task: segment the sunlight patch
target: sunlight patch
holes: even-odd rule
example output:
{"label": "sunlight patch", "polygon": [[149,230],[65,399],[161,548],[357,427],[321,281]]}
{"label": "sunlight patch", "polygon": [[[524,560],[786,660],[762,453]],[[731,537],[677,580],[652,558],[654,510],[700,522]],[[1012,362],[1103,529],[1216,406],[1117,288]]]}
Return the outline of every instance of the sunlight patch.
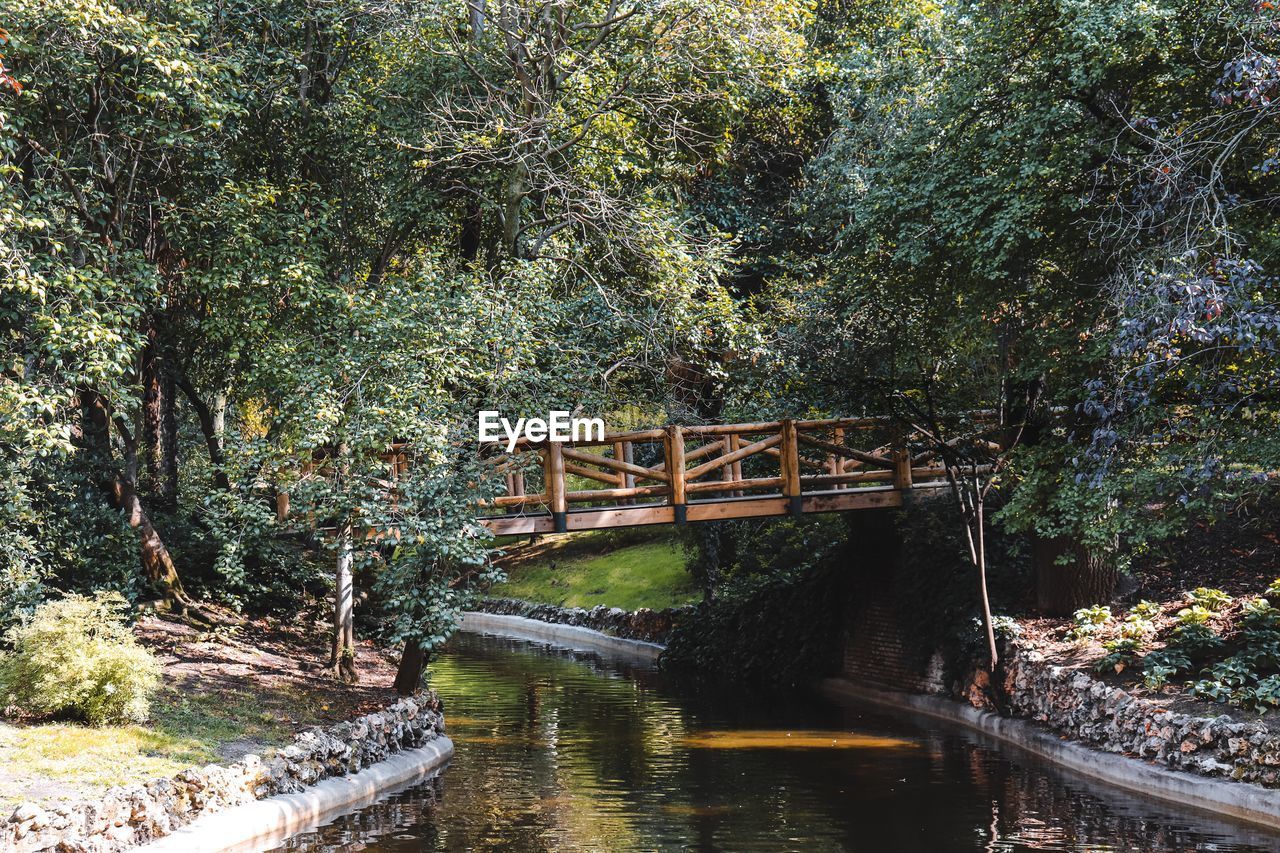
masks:
{"label": "sunlight patch", "polygon": [[794,731],[782,730],[736,730],[716,731],[712,730],[686,736],[681,741],[684,746],[695,748],[722,749],[807,749],[822,748],[845,749],[892,749],[916,747],[916,742],[897,738],[863,735],[839,731],[803,730]]}

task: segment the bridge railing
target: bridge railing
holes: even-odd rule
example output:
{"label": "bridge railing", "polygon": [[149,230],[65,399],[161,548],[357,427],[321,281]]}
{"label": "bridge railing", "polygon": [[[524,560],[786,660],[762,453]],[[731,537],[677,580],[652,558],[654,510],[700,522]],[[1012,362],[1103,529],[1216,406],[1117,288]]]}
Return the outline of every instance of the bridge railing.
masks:
{"label": "bridge railing", "polygon": [[[900,505],[908,492],[948,485],[947,470],[938,458],[936,443],[888,418],[834,418],[668,427],[609,434],[600,439],[564,443],[519,441],[510,454],[501,443],[482,444],[479,452],[505,482],[505,493],[482,504],[477,519],[497,534],[517,534],[821,512]],[[397,442],[383,454],[387,474],[375,484],[397,499],[400,479],[412,468],[412,447]],[[279,519],[304,516],[311,527],[326,527],[310,510],[292,511],[287,491],[276,493]],[[322,453],[301,467],[301,480],[324,475],[329,463]],[[394,536],[394,531],[368,529],[369,536]],[[980,435],[953,439],[957,442],[988,441]]]}
{"label": "bridge railing", "polygon": [[569,513],[584,509],[617,511],[596,513],[591,526],[661,523],[804,512],[806,498],[844,494],[847,499],[816,504],[833,508],[858,503],[847,496],[852,492],[898,492],[944,484],[947,476],[918,435],[905,434],[887,418],[839,418],[818,420],[791,420],[725,425],[675,426],[607,435],[600,439],[566,443],[521,441],[512,455],[489,446],[492,462],[506,479],[506,494],[489,501],[483,521],[497,532],[530,532],[543,528],[515,520],[533,514],[549,516],[553,530],[567,530]]}

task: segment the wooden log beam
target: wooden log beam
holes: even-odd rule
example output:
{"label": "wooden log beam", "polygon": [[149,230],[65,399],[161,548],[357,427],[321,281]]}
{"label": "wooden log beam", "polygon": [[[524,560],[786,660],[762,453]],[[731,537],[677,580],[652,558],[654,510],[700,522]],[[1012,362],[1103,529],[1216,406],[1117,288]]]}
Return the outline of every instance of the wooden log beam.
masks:
{"label": "wooden log beam", "polygon": [[588,502],[592,501],[655,496],[664,496],[670,493],[670,487],[665,485],[658,486],[643,486],[637,487],[585,490],[568,492],[566,496],[568,502]]}
{"label": "wooden log beam", "polygon": [[487,501],[480,502],[481,506],[503,507],[518,506],[524,504],[536,504],[541,505],[550,503],[550,498],[546,493],[530,495],[509,495],[497,496]]}
{"label": "wooden log beam", "polygon": [[604,468],[614,471],[633,474],[639,479],[649,479],[664,482],[671,482],[666,473],[654,471],[644,467],[609,458],[562,447],[560,453],[564,459]]}
{"label": "wooden log beam", "polygon": [[765,478],[738,479],[718,481],[708,481],[689,483],[686,487],[687,493],[695,493],[725,491],[737,491],[767,489],[779,489],[783,484],[783,479],[779,477]]}
{"label": "wooden log beam", "polygon": [[893,480],[894,474],[890,471],[866,471],[834,475],[806,475],[801,478],[802,487],[814,487],[872,482],[889,482]]}
{"label": "wooden log beam", "polygon": [[[811,470],[822,471],[826,470],[823,462],[799,455],[799,461],[802,469],[807,467]],[[776,448],[772,448],[764,452],[773,457],[778,459],[781,455],[781,451]]]}
{"label": "wooden log beam", "polygon": [[610,485],[618,485],[618,477],[629,476],[621,472],[617,475],[604,473],[600,471],[592,469],[567,462],[565,464],[565,472],[567,473]]}
{"label": "wooden log beam", "polygon": [[565,532],[566,526],[565,515],[567,511],[563,446],[557,442],[549,442],[546,447],[544,456],[545,462],[546,491],[549,496],[549,507],[554,523],[555,532]]}
{"label": "wooden log beam", "polygon": [[800,443],[809,445],[843,457],[883,467],[891,468],[894,464],[892,459],[881,457],[801,433],[798,433],[798,439]]}
{"label": "wooden log beam", "polygon": [[686,478],[691,481],[728,464],[736,463],[752,455],[763,452],[781,443],[782,435],[775,435],[762,440],[739,448],[739,449],[697,466],[687,471]]}

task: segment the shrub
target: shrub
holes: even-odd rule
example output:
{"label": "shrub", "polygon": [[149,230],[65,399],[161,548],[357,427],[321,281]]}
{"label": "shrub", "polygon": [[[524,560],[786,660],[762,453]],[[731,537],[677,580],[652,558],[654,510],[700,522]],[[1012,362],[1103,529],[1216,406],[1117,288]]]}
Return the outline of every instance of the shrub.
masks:
{"label": "shrub", "polygon": [[1086,608],[1081,608],[1073,613],[1074,626],[1070,632],[1070,638],[1079,640],[1090,637],[1100,632],[1113,618],[1109,607],[1096,605]]}
{"label": "shrub", "polygon": [[1211,627],[1203,623],[1189,622],[1179,626],[1174,630],[1168,646],[1193,659],[1203,658],[1221,649],[1223,645],[1223,640]]}
{"label": "shrub", "polygon": [[1155,632],[1155,625],[1147,619],[1135,613],[1130,613],[1120,627],[1121,636],[1128,639],[1141,640]]}
{"label": "shrub", "polygon": [[1096,671],[1101,672],[1113,670],[1118,673],[1140,661],[1138,654],[1141,650],[1141,642],[1139,638],[1123,637],[1104,642],[1103,646],[1107,654],[1099,660],[1095,666]]}
{"label": "shrub", "polygon": [[1147,620],[1153,619],[1161,613],[1161,608],[1159,604],[1145,599],[1134,606],[1130,612],[1131,616],[1135,616]]}
{"label": "shrub", "polygon": [[1231,596],[1220,590],[1205,587],[1201,587],[1192,591],[1189,595],[1193,603],[1211,612],[1218,612],[1231,604],[1232,600]]}
{"label": "shrub", "polygon": [[160,681],[160,666],[151,652],[139,645],[124,622],[126,602],[118,593],[99,593],[92,597],[70,594],[61,599],[41,605],[27,621],[11,630],[9,636],[14,651],[0,659],[0,694],[4,704],[26,714],[39,716],[72,715],[95,725],[145,721],[149,713],[149,701]]}
{"label": "shrub", "polygon": [[1212,612],[1198,604],[1191,607],[1178,610],[1177,617],[1180,626],[1202,626],[1207,624],[1212,617]]}

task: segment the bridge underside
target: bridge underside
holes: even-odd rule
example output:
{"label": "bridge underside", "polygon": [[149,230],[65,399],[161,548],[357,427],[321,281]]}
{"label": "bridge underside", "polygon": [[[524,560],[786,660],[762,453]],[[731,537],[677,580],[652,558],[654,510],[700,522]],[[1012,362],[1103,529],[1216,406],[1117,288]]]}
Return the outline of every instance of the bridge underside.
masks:
{"label": "bridge underside", "polygon": [[689,502],[681,507],[656,503],[631,506],[571,508],[559,519],[549,512],[483,517],[478,520],[496,535],[519,535],[636,526],[820,513],[866,509],[898,507],[903,503],[902,490],[891,487],[816,492],[794,497],[780,496],[736,497]]}

